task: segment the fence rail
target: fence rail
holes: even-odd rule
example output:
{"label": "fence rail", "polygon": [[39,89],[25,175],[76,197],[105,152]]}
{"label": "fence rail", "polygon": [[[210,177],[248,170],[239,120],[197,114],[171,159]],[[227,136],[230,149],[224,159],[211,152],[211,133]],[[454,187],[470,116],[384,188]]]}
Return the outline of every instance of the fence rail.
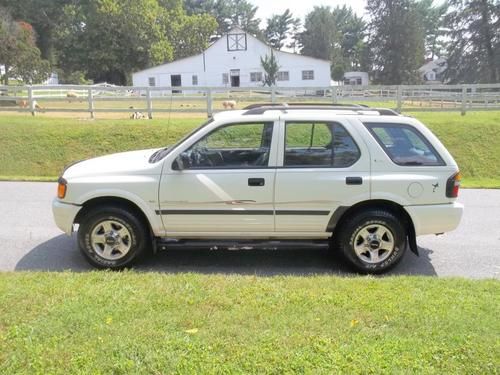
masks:
{"label": "fence rail", "polygon": [[222,110],[225,101],[232,100],[237,103],[237,109],[254,102],[310,102],[333,103],[363,103],[373,106],[393,108],[399,112],[428,111],[458,111],[465,115],[467,111],[490,110],[500,110],[500,84],[477,84],[473,85],[423,85],[401,86],[340,86],[318,87],[155,87],[56,85],[12,86],[0,86],[0,111],[12,111],[27,112],[34,115],[38,112],[87,112],[93,119],[96,113],[125,113],[144,114],[151,119],[154,113],[169,112],[204,113],[210,116],[215,112]]}

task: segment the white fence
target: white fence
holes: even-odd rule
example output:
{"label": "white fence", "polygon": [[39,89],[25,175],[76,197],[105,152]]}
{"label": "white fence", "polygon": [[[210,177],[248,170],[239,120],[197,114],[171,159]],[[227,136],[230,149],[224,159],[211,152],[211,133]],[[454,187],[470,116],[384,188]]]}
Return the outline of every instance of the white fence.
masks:
{"label": "white fence", "polygon": [[406,86],[338,86],[306,88],[302,87],[288,88],[277,87],[243,88],[228,87],[224,88],[206,87],[139,87],[52,85],[36,86],[0,86],[0,111],[20,111],[35,114],[39,112],[87,112],[92,118],[98,113],[141,113],[151,119],[155,113],[170,112],[205,113],[210,116],[215,112],[222,110],[224,101],[233,100],[237,103],[236,107],[241,108],[249,104],[260,102],[278,103],[283,102],[334,103],[360,103],[375,107],[392,108],[399,112],[430,111],[459,111],[464,115],[467,111],[490,110],[500,110],[500,84],[479,84],[475,85],[428,85]]}

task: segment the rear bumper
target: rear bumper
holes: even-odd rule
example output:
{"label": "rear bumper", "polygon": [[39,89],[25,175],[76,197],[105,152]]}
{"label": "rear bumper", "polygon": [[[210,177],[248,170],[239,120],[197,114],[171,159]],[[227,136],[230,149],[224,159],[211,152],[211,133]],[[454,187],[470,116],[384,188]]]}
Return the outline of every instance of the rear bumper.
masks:
{"label": "rear bumper", "polygon": [[433,205],[405,206],[406,209],[413,221],[415,228],[416,235],[433,234],[437,234],[451,231],[457,228],[462,217],[464,206],[460,203],[454,202],[449,204]]}
{"label": "rear bumper", "polygon": [[62,231],[69,235],[73,232],[73,225],[75,217],[82,207],[71,204],[61,202],[57,199],[54,199],[52,205],[53,216],[56,224]]}

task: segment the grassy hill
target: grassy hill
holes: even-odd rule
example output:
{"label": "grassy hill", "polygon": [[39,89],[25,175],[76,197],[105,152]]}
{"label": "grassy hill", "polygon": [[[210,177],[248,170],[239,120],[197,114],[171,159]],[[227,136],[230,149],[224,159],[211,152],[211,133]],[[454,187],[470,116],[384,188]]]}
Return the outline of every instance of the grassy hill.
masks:
{"label": "grassy hill", "polygon": [[[73,161],[115,152],[135,149],[159,147],[172,143],[204,120],[185,118],[145,120],[141,121],[109,119],[89,120],[62,118],[37,117],[1,114],[0,119],[0,179],[44,179],[53,180],[57,177],[64,165]],[[500,187],[500,112],[472,112],[463,117],[456,113],[415,113],[414,115],[430,127],[440,138],[456,159],[464,176],[464,187]]]}

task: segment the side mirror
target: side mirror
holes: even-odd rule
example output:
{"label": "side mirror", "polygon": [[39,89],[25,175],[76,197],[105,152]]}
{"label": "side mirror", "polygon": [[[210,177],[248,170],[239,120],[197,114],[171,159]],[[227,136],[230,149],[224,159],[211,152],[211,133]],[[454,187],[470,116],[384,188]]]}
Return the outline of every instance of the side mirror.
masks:
{"label": "side mirror", "polygon": [[185,169],[184,166],[184,164],[182,160],[182,158],[180,155],[173,161],[172,165],[172,169],[177,171],[181,171]]}

